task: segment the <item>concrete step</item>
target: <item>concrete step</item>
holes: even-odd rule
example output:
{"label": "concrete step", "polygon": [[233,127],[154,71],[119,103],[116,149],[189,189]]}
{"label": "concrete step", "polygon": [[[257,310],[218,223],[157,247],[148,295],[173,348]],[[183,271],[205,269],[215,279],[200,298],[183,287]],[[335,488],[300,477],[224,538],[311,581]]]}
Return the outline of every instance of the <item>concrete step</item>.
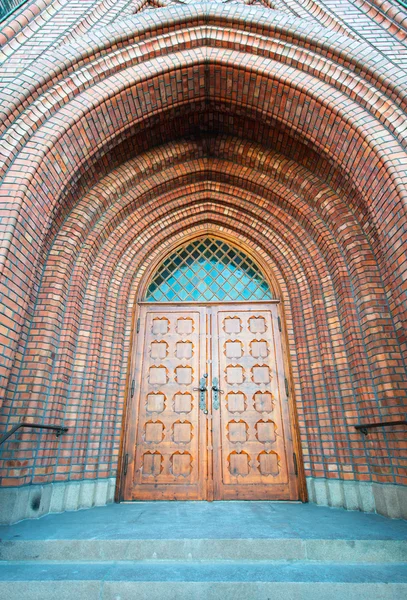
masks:
{"label": "concrete step", "polygon": [[298,539],[294,538],[266,539],[259,538],[251,539],[89,539],[3,540],[0,546],[0,561],[73,561],[77,562],[128,561],[268,561],[288,560],[346,563],[399,563],[407,560],[407,540],[325,539]]}
{"label": "concrete step", "polygon": [[273,600],[296,600],[301,599],[328,600],[404,600],[407,596],[407,570],[405,564],[359,564],[286,561],[213,563],[209,562],[143,562],[131,561],[95,563],[49,562],[12,562],[0,563],[0,597],[10,600],[20,600],[25,597],[36,600],[83,598],[87,600],[163,600],[220,600]]}
{"label": "concrete step", "polygon": [[271,600],[399,600],[407,598],[407,523],[378,516],[317,507],[310,505],[293,505],[263,502],[173,503],[162,502],[112,506],[85,511],[53,515],[0,528],[0,598],[11,600],[77,600]]}
{"label": "concrete step", "polygon": [[407,523],[378,516],[317,507],[259,502],[202,503],[162,502],[112,506],[86,511],[53,515],[0,528],[0,598],[39,600],[134,600],[318,600],[399,600],[407,598]]}
{"label": "concrete step", "polygon": [[131,561],[95,563],[51,562],[13,562],[0,563],[0,597],[10,600],[20,600],[26,597],[35,600],[82,598],[88,600],[180,600],[273,600],[310,600],[354,600],[404,600],[407,596],[407,570],[404,564],[367,564],[359,565],[342,563],[287,561],[213,563],[209,562],[143,562]]}

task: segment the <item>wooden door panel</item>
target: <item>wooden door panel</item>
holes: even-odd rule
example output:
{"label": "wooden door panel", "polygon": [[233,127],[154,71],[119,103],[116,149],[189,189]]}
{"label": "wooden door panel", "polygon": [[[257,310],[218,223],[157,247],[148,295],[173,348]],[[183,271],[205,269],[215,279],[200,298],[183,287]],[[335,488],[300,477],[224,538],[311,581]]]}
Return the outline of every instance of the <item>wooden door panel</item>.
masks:
{"label": "wooden door panel", "polygon": [[203,307],[162,307],[153,305],[140,307],[140,331],[137,337],[136,361],[138,362],[136,387],[133,403],[127,449],[130,458],[126,487],[126,497],[133,499],[202,499],[206,497],[205,487],[207,463],[206,456],[206,417],[199,408],[199,392],[193,390],[199,385],[199,379],[205,367],[206,351],[204,330],[205,324]]}
{"label": "wooden door panel", "polygon": [[[124,495],[126,499],[154,500],[245,499],[298,499],[298,484],[294,469],[289,413],[284,380],[285,374],[281,337],[278,327],[278,305],[271,303],[243,304],[217,305],[143,305],[140,309],[140,331],[137,335],[135,358],[135,391],[130,406],[126,449],[129,459]],[[207,386],[209,390],[218,383],[223,393],[208,392],[206,398],[208,416],[201,410],[199,392],[200,378],[208,371]]]}
{"label": "wooden door panel", "polygon": [[225,305],[211,308],[214,314],[212,331],[214,351],[214,363],[219,370],[212,375],[219,377],[219,386],[223,392],[220,396],[220,409],[213,411],[214,446],[214,479],[216,499],[298,499],[296,478],[294,470],[287,398],[285,393],[284,370],[280,333],[277,326],[277,305],[262,305],[247,306]]}

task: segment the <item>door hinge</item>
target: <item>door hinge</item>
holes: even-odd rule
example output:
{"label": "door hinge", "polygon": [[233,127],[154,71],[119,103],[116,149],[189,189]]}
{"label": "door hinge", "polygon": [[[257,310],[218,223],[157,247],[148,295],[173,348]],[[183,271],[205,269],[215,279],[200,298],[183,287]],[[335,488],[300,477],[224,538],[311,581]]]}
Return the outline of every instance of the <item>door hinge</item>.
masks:
{"label": "door hinge", "polygon": [[125,476],[127,474],[128,466],[128,454],[126,454],[124,459],[124,463],[123,472]]}
{"label": "door hinge", "polygon": [[131,385],[130,397],[132,398],[134,394],[135,388],[135,381],[133,378]]}
{"label": "door hinge", "polygon": [[281,333],[282,331],[281,319],[280,316],[277,317],[278,323],[278,328]]}
{"label": "door hinge", "polygon": [[140,331],[140,318],[138,318],[137,321],[136,329],[136,333],[139,333]]}
{"label": "door hinge", "polygon": [[285,388],[287,397],[289,397],[289,386],[287,378],[285,378]]}
{"label": "door hinge", "polygon": [[296,454],[294,451],[293,455],[294,467],[295,475],[298,476],[298,467]]}

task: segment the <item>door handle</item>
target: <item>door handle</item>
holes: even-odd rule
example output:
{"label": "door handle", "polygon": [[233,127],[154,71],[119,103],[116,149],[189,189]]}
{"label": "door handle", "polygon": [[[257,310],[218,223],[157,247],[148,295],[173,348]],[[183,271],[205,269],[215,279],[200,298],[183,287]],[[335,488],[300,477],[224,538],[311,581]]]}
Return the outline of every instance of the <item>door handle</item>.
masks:
{"label": "door handle", "polygon": [[205,373],[202,378],[200,380],[200,384],[198,388],[193,388],[194,391],[199,391],[200,393],[200,401],[199,406],[201,410],[202,410],[204,414],[208,414],[208,411],[206,405],[206,394],[207,390],[206,383],[206,378],[209,376]]}
{"label": "door handle", "polygon": [[214,377],[213,380],[212,390],[213,392],[213,409],[218,411],[219,407],[219,394],[223,393],[223,390],[219,389],[218,384],[219,386],[219,383],[218,378]]}

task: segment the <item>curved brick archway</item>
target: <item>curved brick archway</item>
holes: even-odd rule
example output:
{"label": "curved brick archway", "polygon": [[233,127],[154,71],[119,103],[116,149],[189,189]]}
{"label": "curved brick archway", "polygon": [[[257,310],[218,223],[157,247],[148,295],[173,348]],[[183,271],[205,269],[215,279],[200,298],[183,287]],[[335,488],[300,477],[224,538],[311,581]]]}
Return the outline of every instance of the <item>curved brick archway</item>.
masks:
{"label": "curved brick archway", "polygon": [[141,277],[168,245],[200,230],[224,231],[258,251],[278,282],[284,304],[306,476],[388,483],[403,483],[399,432],[375,434],[382,447],[365,442],[352,426],[365,417],[397,420],[403,413],[406,393],[405,338],[405,204],[406,200],[405,89],[398,70],[362,44],[278,13],[267,23],[258,18],[259,11],[238,6],[168,8],[153,19],[144,14],[107,28],[99,39],[82,37],[43,57],[19,94],[3,104],[3,150],[4,246],[0,256],[4,285],[4,366],[1,372],[4,426],[26,416],[63,421],[71,428],[63,443],[24,434],[24,444],[7,448],[2,463],[2,483],[7,486],[116,476],[133,310]]}

